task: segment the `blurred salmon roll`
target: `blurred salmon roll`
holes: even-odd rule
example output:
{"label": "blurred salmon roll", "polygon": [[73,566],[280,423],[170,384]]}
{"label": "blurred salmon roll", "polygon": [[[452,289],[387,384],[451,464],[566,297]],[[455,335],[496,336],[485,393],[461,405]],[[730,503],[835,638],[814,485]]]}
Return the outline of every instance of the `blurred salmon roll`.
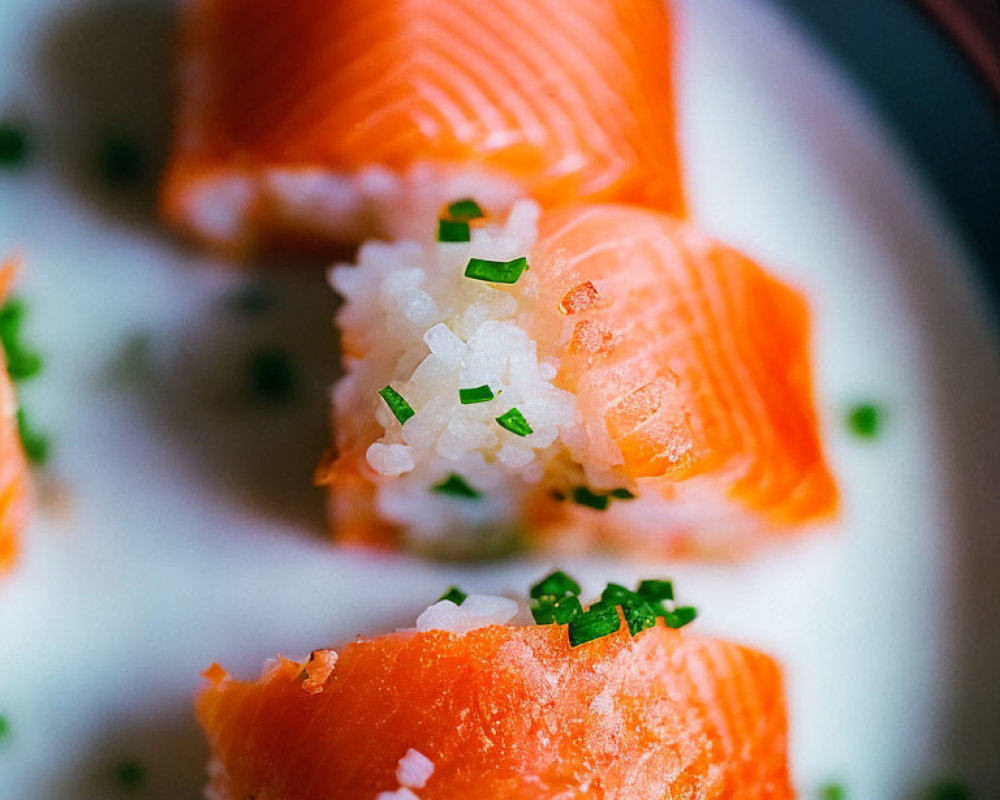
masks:
{"label": "blurred salmon roll", "polygon": [[506,549],[514,544],[579,549],[605,547],[670,555],[738,555],[833,516],[838,493],[825,459],[813,399],[809,312],[804,298],[747,257],[675,217],[621,204],[575,205],[541,213],[534,201],[518,201],[506,219],[486,219],[468,199],[443,210],[436,244],[371,242],[362,247],[356,264],[333,268],[331,283],[344,299],[337,318],[346,373],[333,390],[335,445],[317,477],[329,486],[332,527],[338,540],[465,555]]}
{"label": "blurred salmon roll", "polygon": [[548,206],[579,199],[624,201],[680,214],[684,210],[675,133],[670,10],[664,0],[534,0],[364,0],[186,0],[182,25],[178,80],[179,101],[173,150],[162,191],[162,213],[175,228],[219,251],[237,255],[265,246],[360,241],[367,237],[398,238],[419,229],[445,199],[472,193],[492,213],[504,212],[516,197],[529,196]]}

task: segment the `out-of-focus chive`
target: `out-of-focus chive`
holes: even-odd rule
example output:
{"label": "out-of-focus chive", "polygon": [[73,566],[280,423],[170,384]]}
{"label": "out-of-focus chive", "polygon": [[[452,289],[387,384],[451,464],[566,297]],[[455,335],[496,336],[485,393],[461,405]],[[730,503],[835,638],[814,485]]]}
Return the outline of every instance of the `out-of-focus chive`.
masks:
{"label": "out-of-focus chive", "polygon": [[548,596],[533,600],[531,604],[531,612],[536,624],[567,624],[582,612],[582,607],[577,596],[573,595],[568,595],[560,598],[555,598]]}
{"label": "out-of-focus chive", "polygon": [[401,425],[408,420],[415,415],[415,411],[403,397],[395,390],[392,387],[388,385],[377,391]]}
{"label": "out-of-focus chive", "polygon": [[470,198],[464,198],[450,204],[447,209],[447,214],[453,220],[466,222],[486,216],[476,201]]}
{"label": "out-of-focus chive", "polygon": [[126,789],[136,789],[144,783],[147,776],[147,772],[145,766],[137,760],[133,759],[128,759],[120,762],[114,766],[113,772],[116,782]]}
{"label": "out-of-focus chive", "polygon": [[496,418],[496,422],[502,427],[511,432],[519,436],[523,437],[533,433],[533,430],[525,419],[522,413],[515,406],[500,416]]}
{"label": "out-of-focus chive", "polygon": [[459,395],[461,404],[466,405],[476,404],[491,401],[495,396],[491,388],[487,385],[483,385],[476,387],[459,389]]}
{"label": "out-of-focus chive", "polygon": [[575,647],[611,634],[615,632],[620,628],[621,620],[616,606],[597,606],[579,614],[568,623],[568,634],[570,645]]}
{"label": "out-of-focus chive", "polygon": [[697,611],[694,607],[688,606],[682,606],[676,608],[672,611],[667,612],[666,616],[664,617],[667,627],[675,629],[681,628],[693,621],[697,616]]}
{"label": "out-of-focus chive", "polygon": [[581,589],[579,584],[563,571],[555,571],[530,587],[530,597],[535,599],[547,596],[559,598],[569,595],[579,596]]}
{"label": "out-of-focus chive", "polygon": [[19,381],[32,377],[40,372],[42,367],[42,360],[36,351],[24,345],[21,339],[23,321],[26,315],[26,307],[23,301],[18,298],[11,298],[0,307],[0,338],[6,357],[8,373],[13,380]]}
{"label": "out-of-focus chive", "polygon": [[648,601],[654,601],[673,600],[674,596],[672,580],[665,580],[653,579],[641,581],[636,592]]}
{"label": "out-of-focus chive", "polygon": [[0,122],[0,167],[6,168],[17,167],[25,163],[29,154],[28,138],[24,129],[10,122]]}
{"label": "out-of-focus chive", "polygon": [[248,364],[248,372],[251,389],[257,397],[269,402],[281,403],[291,399],[295,392],[296,377],[294,364],[288,353],[282,349],[273,347],[265,347],[254,352],[250,357]]}
{"label": "out-of-focus chive", "polygon": [[102,178],[108,185],[119,187],[134,183],[144,177],[147,169],[147,161],[145,153],[135,141],[120,134],[112,134],[104,138],[99,145],[97,155],[97,167]]}
{"label": "out-of-focus chive", "polygon": [[451,602],[458,606],[461,606],[467,598],[468,595],[457,587],[453,585],[439,598],[438,602],[446,600]]}
{"label": "out-of-focus chive", "polygon": [[820,792],[820,800],[846,800],[847,796],[846,791],[843,785],[838,783],[828,783],[821,787]]}
{"label": "out-of-focus chive", "polygon": [[608,583],[601,595],[601,601],[608,603],[617,605],[629,601],[636,596],[634,592],[619,584],[613,583]]}
{"label": "out-of-focus chive", "polygon": [[572,496],[573,502],[579,505],[601,511],[607,510],[610,500],[609,495],[597,494],[585,486],[578,486],[573,489]]}
{"label": "out-of-focus chive", "polygon": [[459,475],[452,473],[443,481],[433,486],[432,490],[437,493],[444,494],[467,499],[478,499],[482,496],[479,491],[472,487]]}
{"label": "out-of-focus chive", "polygon": [[635,494],[624,488],[616,488],[610,492],[610,496],[616,499],[623,500],[630,500],[635,499]]}
{"label": "out-of-focus chive", "polygon": [[31,463],[41,465],[47,461],[49,453],[49,441],[47,437],[32,429],[23,408],[19,408],[16,415],[18,429],[23,449],[27,458]]}
{"label": "out-of-focus chive", "polygon": [[1,742],[10,736],[10,725],[8,720],[6,716],[0,714],[0,742]]}
{"label": "out-of-focus chive", "polygon": [[464,242],[469,242],[471,239],[471,234],[468,222],[445,219],[439,219],[438,232],[438,241],[447,243]]}
{"label": "out-of-focus chive", "polygon": [[523,273],[529,268],[526,257],[519,257],[506,262],[475,258],[470,259],[464,272],[465,277],[492,283],[513,284],[517,282]]}
{"label": "out-of-focus chive", "polygon": [[929,789],[926,796],[928,800],[972,800],[972,792],[965,784],[951,779],[946,779],[935,782]]}
{"label": "out-of-focus chive", "polygon": [[874,439],[880,431],[884,417],[884,412],[876,405],[869,403],[863,403],[854,406],[848,411],[847,423],[851,432],[860,438]]}

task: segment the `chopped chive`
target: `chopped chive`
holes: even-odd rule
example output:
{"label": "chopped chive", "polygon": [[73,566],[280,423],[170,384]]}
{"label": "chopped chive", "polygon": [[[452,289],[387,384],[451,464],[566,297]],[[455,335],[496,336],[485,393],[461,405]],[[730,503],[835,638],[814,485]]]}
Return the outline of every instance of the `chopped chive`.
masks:
{"label": "chopped chive", "polygon": [[630,602],[638,596],[635,593],[623,586],[613,583],[608,583],[601,595],[601,601],[616,605],[626,602]]}
{"label": "chopped chive", "polygon": [[635,499],[636,496],[630,490],[623,488],[616,488],[610,492],[610,496],[616,499],[623,500],[630,500]]}
{"label": "chopped chive", "polygon": [[0,339],[6,356],[8,373],[13,380],[19,381],[32,377],[41,371],[42,361],[38,353],[24,345],[21,340],[22,327],[26,314],[26,308],[24,302],[18,298],[11,298],[0,307]]}
{"label": "chopped chive", "polygon": [[549,596],[533,599],[531,605],[531,612],[536,624],[566,624],[582,612],[582,607],[578,598],[574,594],[559,598]]}
{"label": "chopped chive", "polygon": [[32,429],[23,408],[19,408],[16,415],[17,426],[25,455],[31,463],[41,465],[47,461],[49,452],[49,442],[48,438]]}
{"label": "chopped chive", "polygon": [[530,590],[530,598],[537,599],[548,596],[558,598],[570,595],[578,596],[582,590],[578,583],[563,571],[555,571],[532,586]]}
{"label": "chopped chive", "polygon": [[674,597],[672,581],[655,579],[641,581],[637,590],[638,594],[648,601],[654,601],[673,600]]}
{"label": "chopped chive", "polygon": [[514,284],[529,267],[525,257],[519,257],[506,262],[475,258],[470,259],[464,273],[465,277],[495,283]]}
{"label": "chopped chive", "polygon": [[575,647],[611,634],[615,632],[620,628],[621,620],[616,606],[597,606],[579,614],[568,623],[568,636],[571,647]]}
{"label": "chopped chive", "polygon": [[134,183],[145,175],[147,166],[145,154],[136,142],[121,135],[109,135],[99,146],[97,154],[97,165],[101,176],[107,184],[118,187]]}
{"label": "chopped chive", "polygon": [[690,606],[683,606],[675,608],[672,612],[668,612],[664,618],[667,627],[675,629],[681,628],[693,621],[697,616],[697,610]]}
{"label": "chopped chive", "polygon": [[115,765],[113,771],[115,780],[123,787],[129,789],[134,789],[140,786],[146,780],[146,768],[142,763],[134,759],[127,759]]}
{"label": "chopped chive", "polygon": [[27,135],[23,129],[9,122],[0,122],[0,167],[16,167],[21,165],[27,160],[29,149]]}
{"label": "chopped chive", "polygon": [[470,485],[459,475],[452,473],[443,481],[433,486],[432,491],[439,493],[469,499],[477,499],[481,497],[481,493]]}
{"label": "chopped chive", "polygon": [[821,787],[820,792],[820,800],[846,800],[846,791],[843,785],[838,783],[829,783]]}
{"label": "chopped chive", "polygon": [[453,603],[457,606],[461,606],[467,598],[468,595],[462,591],[456,586],[452,585],[439,599],[438,602],[447,600]]}
{"label": "chopped chive", "polygon": [[469,242],[471,239],[471,234],[468,222],[445,219],[439,219],[438,232],[438,241],[447,243],[456,242]]}
{"label": "chopped chive", "polygon": [[868,403],[863,403],[854,406],[849,410],[847,422],[852,433],[861,438],[872,439],[878,435],[883,419],[884,414],[878,406]]}
{"label": "chopped chive", "polygon": [[517,435],[523,437],[533,433],[533,429],[529,425],[520,411],[515,406],[500,416],[496,418],[496,422],[500,424],[500,426]]}
{"label": "chopped chive", "polygon": [[281,403],[289,400],[295,394],[296,377],[294,364],[288,353],[281,348],[267,347],[258,350],[251,355],[248,362],[248,376],[251,389],[256,396],[268,402]]}
{"label": "chopped chive", "polygon": [[578,486],[573,489],[572,496],[573,502],[579,505],[602,511],[606,510],[609,506],[610,500],[608,495],[600,494],[595,493],[585,486]]}
{"label": "chopped chive", "polygon": [[483,218],[485,215],[478,203],[470,198],[465,198],[450,204],[447,209],[448,216],[453,220],[467,222],[474,219]]}
{"label": "chopped chive", "polygon": [[954,780],[947,779],[938,781],[932,785],[928,791],[927,796],[928,800],[971,800],[972,794],[968,787],[962,783]]}
{"label": "chopped chive", "polygon": [[404,424],[408,420],[415,415],[415,411],[403,397],[395,390],[390,386],[387,385],[378,392],[400,424]]}
{"label": "chopped chive", "polygon": [[5,715],[0,715],[0,742],[9,737],[10,733],[10,725],[8,720]]}
{"label": "chopped chive", "polygon": [[657,609],[652,605],[644,601],[636,603],[627,603],[622,605],[623,612],[631,635],[635,635],[643,630],[654,626],[658,613]]}
{"label": "chopped chive", "polygon": [[492,390],[489,386],[485,384],[477,387],[459,389],[459,395],[461,404],[466,405],[476,404],[491,401],[495,396]]}

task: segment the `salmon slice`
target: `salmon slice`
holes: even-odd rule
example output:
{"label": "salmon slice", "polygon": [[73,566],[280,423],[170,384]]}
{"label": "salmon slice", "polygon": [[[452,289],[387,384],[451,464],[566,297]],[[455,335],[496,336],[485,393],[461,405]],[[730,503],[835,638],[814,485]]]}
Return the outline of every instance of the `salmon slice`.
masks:
{"label": "salmon slice", "polygon": [[[0,575],[10,570],[14,565],[19,549],[19,537],[27,518],[30,508],[28,468],[19,433],[17,418],[18,404],[14,387],[7,370],[7,363],[5,351],[0,346]],[[11,258],[0,264],[0,302],[5,300],[17,271],[17,259]]]}
{"label": "salmon slice", "polygon": [[428,222],[444,200],[473,192],[495,212],[525,193],[550,206],[573,199],[618,200],[683,213],[671,81],[671,18],[664,0],[496,1],[456,0],[191,0],[187,5],[181,35],[178,114],[175,144],[162,192],[163,215],[180,230],[226,253],[309,239],[350,241],[409,233],[416,218]]}
{"label": "salmon slice", "polygon": [[[336,450],[320,470],[319,481],[330,486],[333,530],[340,541],[439,550],[448,556],[495,550],[498,538],[538,547],[581,550],[604,546],[669,555],[733,557],[835,515],[838,491],[823,454],[811,376],[809,311],[802,294],[775,278],[745,255],[707,236],[688,221],[637,207],[615,204],[574,205],[531,216],[531,209],[518,203],[505,223],[472,231],[470,244],[445,243],[422,251],[413,243],[362,248],[358,265],[334,269],[331,281],[346,298],[337,319],[346,356],[346,374],[334,391]],[[529,267],[512,285],[469,280],[462,272],[470,258],[509,258],[525,253]],[[389,414],[378,392],[387,385],[412,402],[412,416],[401,422]],[[488,384],[492,400],[471,406],[460,402],[460,388]],[[441,485],[456,474],[472,489],[441,497]],[[527,427],[502,428],[501,414],[516,410]]]}
{"label": "salmon slice", "polygon": [[421,800],[553,800],[565,798],[768,800],[793,798],[787,766],[787,723],[781,673],[773,659],[745,647],[658,626],[631,637],[625,625],[616,633],[571,649],[564,626],[488,626],[459,635],[443,631],[402,632],[351,643],[338,654],[320,650],[302,664],[279,657],[255,683],[235,680],[216,664],[206,672],[208,684],[197,697],[197,714],[213,751],[209,796],[215,800],[377,800],[417,797]]}

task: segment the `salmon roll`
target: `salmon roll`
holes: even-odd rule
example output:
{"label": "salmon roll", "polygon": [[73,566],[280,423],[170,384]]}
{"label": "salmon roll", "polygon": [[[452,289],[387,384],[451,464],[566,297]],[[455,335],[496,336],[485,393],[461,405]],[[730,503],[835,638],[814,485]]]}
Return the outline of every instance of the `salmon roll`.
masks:
{"label": "salmon roll", "polygon": [[[636,799],[786,800],[794,797],[787,765],[787,724],[781,670],[773,659],[749,648],[681,630],[673,612],[660,601],[610,584],[603,598],[584,612],[571,589],[555,585],[549,578],[549,589],[536,587],[532,612],[539,617],[556,607],[578,609],[567,623],[517,623],[518,603],[502,597],[451,595],[423,612],[415,628],[353,642],[339,651],[319,650],[301,662],[279,657],[253,682],[237,681],[216,665],[206,672],[207,684],[196,697],[197,715],[211,745],[209,800],[469,800]],[[655,596],[666,582],[649,580]]]}
{"label": "salmon roll", "polygon": [[24,308],[15,300],[9,300],[8,296],[18,268],[18,258],[9,258],[0,265],[0,341],[2,345],[0,349],[0,577],[12,568],[18,555],[20,535],[29,514],[30,506],[28,465],[22,438],[25,427],[24,416],[19,407],[13,380],[33,376],[41,366],[38,356],[20,341],[20,327]]}
{"label": "salmon roll", "polygon": [[432,219],[439,203],[472,192],[492,212],[504,211],[514,199],[527,194],[547,206],[577,199],[631,202],[681,214],[684,208],[679,176],[671,79],[672,44],[670,12],[664,0],[600,0],[594,3],[559,0],[363,0],[186,0],[179,56],[179,99],[174,146],[162,191],[162,213],[174,227],[220,251],[240,255],[261,246],[358,241],[368,237],[399,238]]}
{"label": "salmon roll", "polygon": [[601,546],[671,555],[740,555],[769,540],[833,515],[837,491],[824,459],[814,406],[809,349],[809,313],[803,297],[745,256],[674,217],[630,206],[608,204],[578,205],[540,213],[538,205],[525,199],[500,223],[481,217],[456,223],[476,203],[465,200],[444,211],[437,242],[366,243],[355,265],[332,268],[331,283],[344,299],[336,320],[343,346],[345,375],[333,389],[335,445],[317,476],[329,488],[333,532],[341,541],[422,548],[448,555],[482,554],[519,544],[590,549]]}

